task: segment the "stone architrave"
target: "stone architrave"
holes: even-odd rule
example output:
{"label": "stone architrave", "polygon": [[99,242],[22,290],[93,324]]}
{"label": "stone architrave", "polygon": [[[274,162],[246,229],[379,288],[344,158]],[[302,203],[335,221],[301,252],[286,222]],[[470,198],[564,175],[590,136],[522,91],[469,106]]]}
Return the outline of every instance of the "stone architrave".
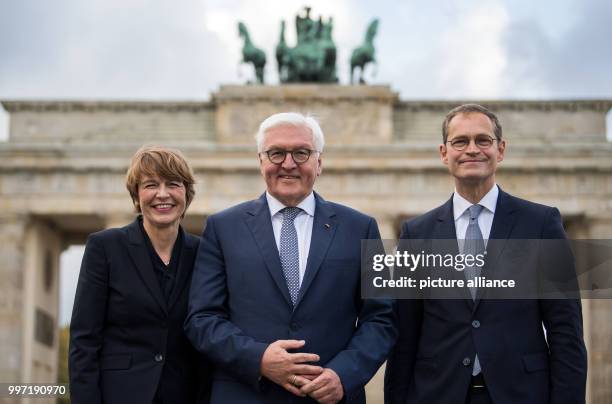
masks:
{"label": "stone architrave", "polygon": [[[133,217],[133,206],[123,183],[131,155],[143,144],[157,143],[181,149],[195,170],[196,196],[183,223],[188,231],[199,234],[208,215],[245,200],[257,197],[263,189],[253,137],[261,120],[275,112],[296,111],[317,115],[326,136],[322,177],[317,182],[317,190],[327,198],[353,207],[377,218],[384,238],[397,238],[401,221],[439,205],[449,197],[453,184],[439,158],[440,126],[446,112],[464,101],[403,101],[387,86],[293,85],[279,86],[223,86],[207,101],[184,102],[70,101],[2,101],[10,117],[10,140],[0,144],[0,343],[0,382],[42,381],[56,375],[57,337],[48,331],[49,318],[57,321],[57,268],[59,252],[71,244],[84,244],[88,233],[125,224]],[[560,208],[570,237],[611,238],[612,230],[612,144],[606,140],[606,116],[612,107],[612,100],[522,101],[482,101],[499,115],[509,147],[497,179],[505,190],[524,198]],[[584,300],[585,336],[589,352],[588,403],[606,403],[612,395],[612,349],[609,343],[612,333],[609,301]],[[382,403],[382,370],[367,387],[368,402]]]}
{"label": "stone architrave", "polygon": [[352,144],[388,144],[392,142],[393,132],[393,108],[398,96],[387,86],[354,86],[326,85],[306,85],[297,84],[282,86],[221,86],[220,90],[212,96],[217,106],[216,123],[218,142],[233,144],[251,144],[259,123],[268,116],[279,111],[295,111],[316,116],[325,129],[326,143],[331,145]]}

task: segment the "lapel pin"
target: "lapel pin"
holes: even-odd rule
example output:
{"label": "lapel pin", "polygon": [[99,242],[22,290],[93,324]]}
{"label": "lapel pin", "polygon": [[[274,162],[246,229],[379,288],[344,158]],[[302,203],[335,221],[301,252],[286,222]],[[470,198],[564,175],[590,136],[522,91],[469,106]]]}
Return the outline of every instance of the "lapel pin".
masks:
{"label": "lapel pin", "polygon": [[328,229],[332,226],[331,225],[327,223],[323,225],[326,227],[324,228]]}

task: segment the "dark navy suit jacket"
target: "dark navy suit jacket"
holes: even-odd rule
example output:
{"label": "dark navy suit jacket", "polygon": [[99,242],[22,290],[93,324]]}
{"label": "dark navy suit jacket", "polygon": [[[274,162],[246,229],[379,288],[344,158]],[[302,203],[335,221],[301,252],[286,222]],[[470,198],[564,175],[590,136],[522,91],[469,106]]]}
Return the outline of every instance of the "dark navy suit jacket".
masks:
{"label": "dark navy suit jacket", "polygon": [[341,379],[347,402],[363,403],[365,399],[363,388],[386,358],[397,337],[391,300],[362,300],[360,292],[361,239],[378,239],[379,232],[374,219],[349,208],[325,201],[317,195],[310,248],[307,266],[295,310],[292,305],[284,277],[274,236],[268,205],[264,194],[257,200],[244,203],[209,217],[200,246],[190,292],[189,311],[185,326],[187,334],[196,348],[211,358],[215,366],[211,396],[211,403],[278,403],[311,402],[310,398],[299,398],[259,375],[262,355],[269,344],[280,339],[306,340],[306,344],[301,351],[319,354],[321,360],[316,364],[333,369]]}
{"label": "dark navy suit jacket", "polygon": [[71,398],[73,404],[109,403],[114,404],[150,404],[161,383],[164,396],[172,398],[172,402],[185,403],[205,402],[209,376],[204,358],[191,346],[182,329],[187,310],[188,287],[199,242],[199,238],[184,232],[183,242],[175,284],[168,302],[162,293],[139,223],[135,221],[126,227],[106,230],[90,235],[83,258],[72,315],[69,358]]}
{"label": "dark navy suit jacket", "polygon": [[[496,404],[575,404],[584,403],[587,367],[586,351],[583,339],[582,317],[580,301],[575,299],[553,300],[496,300],[478,299],[474,302],[469,298],[463,300],[397,300],[398,319],[400,334],[397,344],[388,360],[385,377],[385,404],[407,403],[448,404],[463,403],[466,397],[473,366],[472,360],[477,352],[491,399]],[[564,239],[565,235],[558,209],[529,202],[512,196],[500,190],[489,240],[496,239]],[[456,239],[452,198],[443,205],[421,216],[404,223],[401,234],[402,239]],[[497,258],[504,261],[504,254],[499,254]],[[546,339],[542,325],[546,326]]]}

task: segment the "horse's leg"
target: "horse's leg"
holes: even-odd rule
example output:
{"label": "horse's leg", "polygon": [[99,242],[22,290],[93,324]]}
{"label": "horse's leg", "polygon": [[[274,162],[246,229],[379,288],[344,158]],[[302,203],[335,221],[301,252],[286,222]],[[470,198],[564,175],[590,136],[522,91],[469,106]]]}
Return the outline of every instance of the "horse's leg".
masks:
{"label": "horse's leg", "polygon": [[257,80],[259,84],[263,84],[264,83],[263,70],[263,66],[257,66],[256,68],[256,72]]}

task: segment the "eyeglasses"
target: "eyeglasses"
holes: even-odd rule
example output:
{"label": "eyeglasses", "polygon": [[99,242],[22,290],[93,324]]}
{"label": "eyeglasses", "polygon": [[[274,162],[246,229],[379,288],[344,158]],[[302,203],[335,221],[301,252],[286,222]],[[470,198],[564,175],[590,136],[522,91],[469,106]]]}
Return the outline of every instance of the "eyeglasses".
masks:
{"label": "eyeglasses", "polygon": [[271,149],[264,152],[271,163],[279,165],[284,162],[288,153],[290,153],[294,162],[297,164],[302,164],[308,161],[309,158],[312,153],[317,153],[319,151],[302,148],[300,149],[291,150],[277,149]]}
{"label": "eyeglasses", "polygon": [[[490,148],[497,139],[487,135],[479,135],[474,138],[474,142],[477,147],[482,150]],[[458,151],[462,151],[466,149],[470,143],[471,139],[467,137],[459,137],[452,140],[447,141],[451,146],[454,149]]]}

